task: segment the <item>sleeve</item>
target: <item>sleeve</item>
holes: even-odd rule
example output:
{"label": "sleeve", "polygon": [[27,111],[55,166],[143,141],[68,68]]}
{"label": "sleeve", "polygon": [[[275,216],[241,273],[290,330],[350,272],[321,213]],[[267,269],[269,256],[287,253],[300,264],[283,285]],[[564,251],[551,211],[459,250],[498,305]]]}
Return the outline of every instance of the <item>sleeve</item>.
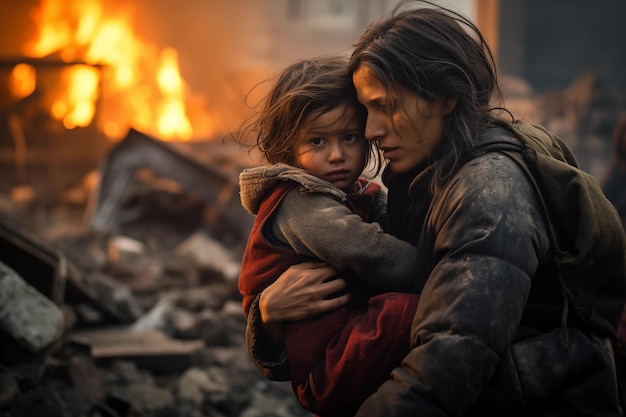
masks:
{"label": "sleeve", "polygon": [[[415,247],[390,235],[383,233],[381,227],[376,223],[367,223],[338,201],[320,193],[302,194],[294,188],[284,199],[272,222],[273,237],[290,245],[300,254],[321,259],[341,270],[352,270],[372,287],[385,291],[395,291],[416,292],[418,285],[415,278],[417,251]],[[247,345],[250,357],[262,375],[268,379],[284,381],[291,379],[291,370],[287,361],[285,348],[274,345],[264,330],[258,304],[258,295],[251,305],[247,321],[246,333]],[[301,338],[303,349],[312,352],[307,346],[309,337]],[[299,371],[306,372],[310,371],[309,363],[298,367]],[[297,351],[298,342],[292,342],[290,346],[294,346]],[[297,327],[301,329],[309,328],[303,325]]]}
{"label": "sleeve", "polygon": [[259,309],[259,302],[260,296],[257,296],[252,303],[249,312],[246,329],[246,343],[249,355],[252,361],[263,376],[268,379],[274,381],[287,381],[291,379],[290,371],[284,347],[280,347],[275,345],[264,330]]}
{"label": "sleeve", "polygon": [[417,248],[407,242],[385,233],[379,223],[367,223],[338,201],[324,194],[318,193],[303,194],[299,189],[293,189],[285,198],[278,210],[273,222],[273,231],[300,255],[319,259],[340,270],[350,270],[365,283],[373,288],[383,291],[397,291],[418,292],[422,285],[417,279]]}
{"label": "sleeve", "polygon": [[411,331],[412,349],[392,375],[361,407],[356,416],[394,416],[401,415],[444,416],[463,415],[471,408],[494,374],[502,356],[509,348],[520,324],[534,273],[549,244],[534,192],[521,169],[503,155],[487,155],[466,165],[452,181],[447,192],[434,201],[434,212],[439,213],[431,224],[434,242],[433,253],[435,265],[422,292]]}

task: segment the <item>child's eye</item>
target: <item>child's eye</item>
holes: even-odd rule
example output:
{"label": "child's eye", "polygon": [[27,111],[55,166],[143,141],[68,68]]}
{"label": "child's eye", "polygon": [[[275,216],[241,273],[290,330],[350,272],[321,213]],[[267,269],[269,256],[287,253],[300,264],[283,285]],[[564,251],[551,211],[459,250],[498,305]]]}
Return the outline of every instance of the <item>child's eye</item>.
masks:
{"label": "child's eye", "polygon": [[323,144],[324,143],[324,139],[320,137],[316,138],[314,138],[310,140],[310,143],[315,146],[318,146]]}
{"label": "child's eye", "polygon": [[358,140],[358,136],[355,134],[348,134],[344,136],[344,142],[350,143],[354,142]]}

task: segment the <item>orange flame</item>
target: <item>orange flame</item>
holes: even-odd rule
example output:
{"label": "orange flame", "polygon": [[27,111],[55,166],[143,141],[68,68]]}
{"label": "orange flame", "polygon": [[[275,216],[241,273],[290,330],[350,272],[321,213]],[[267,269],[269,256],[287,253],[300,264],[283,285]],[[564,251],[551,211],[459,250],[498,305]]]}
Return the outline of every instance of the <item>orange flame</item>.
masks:
{"label": "orange flame", "polygon": [[68,82],[65,91],[54,102],[50,111],[52,116],[62,121],[66,128],[83,127],[93,122],[98,105],[98,128],[107,136],[113,139],[119,139],[132,127],[163,139],[190,140],[194,134],[188,115],[187,102],[188,97],[186,83],[179,71],[178,52],[170,47],[161,51],[154,45],[140,39],[133,33],[131,22],[132,14],[131,3],[124,9],[117,8],[114,13],[105,13],[98,0],[67,1],[61,0],[40,0],[40,5],[32,14],[38,29],[37,39],[28,47],[24,54],[35,57],[42,57],[55,53],[66,63],[81,61],[88,65],[72,65],[63,72]]}
{"label": "orange flame", "polygon": [[33,11],[33,18],[39,27],[39,35],[37,40],[31,47],[31,53],[36,57],[42,57],[54,51],[59,50],[70,44],[72,40],[72,30],[69,21],[63,17],[64,9],[62,2],[48,1],[42,1],[40,8]]}
{"label": "orange flame", "polygon": [[10,84],[9,86],[12,96],[17,99],[23,98],[28,96],[35,90],[36,84],[36,71],[32,65],[22,63],[17,65],[12,69],[10,77]]}
{"label": "orange flame", "polygon": [[163,97],[159,110],[158,125],[158,129],[161,136],[168,138],[174,137],[184,139],[189,139],[193,133],[188,119],[185,114],[184,101],[184,83],[179,73],[178,62],[178,54],[176,50],[169,48],[164,50],[161,56],[161,65],[157,77],[159,88]]}
{"label": "orange flame", "polygon": [[52,108],[52,113],[55,118],[63,121],[64,126],[68,129],[72,129],[76,127],[87,127],[91,122],[95,113],[95,101],[97,100],[99,93],[98,87],[99,77],[98,71],[94,68],[82,65],[77,65],[70,68],[68,72],[68,85],[66,90],[62,97],[55,101]]}

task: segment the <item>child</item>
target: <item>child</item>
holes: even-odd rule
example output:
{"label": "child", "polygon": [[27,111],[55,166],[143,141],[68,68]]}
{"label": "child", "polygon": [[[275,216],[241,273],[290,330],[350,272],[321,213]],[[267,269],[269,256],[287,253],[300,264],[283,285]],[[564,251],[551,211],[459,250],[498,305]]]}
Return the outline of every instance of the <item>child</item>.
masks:
{"label": "child", "polygon": [[[309,260],[321,260],[350,276],[352,300],[348,306],[314,319],[285,323],[276,339],[284,341],[293,389],[302,405],[310,411],[323,415],[349,415],[355,412],[361,402],[383,382],[409,350],[409,329],[417,305],[419,289],[415,247],[384,232],[381,226],[386,220],[386,195],[377,184],[359,176],[374,154],[374,147],[364,137],[366,113],[358,103],[345,60],[341,58],[320,58],[296,62],[285,69],[268,95],[261,112],[239,135],[254,133],[258,147],[271,165],[244,170],[240,176],[241,204],[256,217],[243,258],[239,285],[244,313],[248,317],[251,307],[261,292],[291,265]],[[382,291],[406,291],[388,293]]]}

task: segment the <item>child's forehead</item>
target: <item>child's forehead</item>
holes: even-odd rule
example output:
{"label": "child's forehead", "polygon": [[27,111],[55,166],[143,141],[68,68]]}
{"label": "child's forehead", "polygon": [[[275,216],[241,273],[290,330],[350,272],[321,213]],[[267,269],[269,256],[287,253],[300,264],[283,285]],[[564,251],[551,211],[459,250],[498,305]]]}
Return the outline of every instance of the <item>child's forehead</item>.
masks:
{"label": "child's forehead", "polygon": [[305,118],[309,123],[321,118],[328,118],[332,116],[336,118],[347,118],[345,119],[357,118],[361,113],[362,107],[356,102],[347,100],[332,107],[322,107],[311,110]]}
{"label": "child's forehead", "polygon": [[302,127],[302,131],[331,132],[356,129],[362,127],[363,123],[355,106],[349,106],[344,104],[331,109],[317,111],[312,113],[305,119]]}

